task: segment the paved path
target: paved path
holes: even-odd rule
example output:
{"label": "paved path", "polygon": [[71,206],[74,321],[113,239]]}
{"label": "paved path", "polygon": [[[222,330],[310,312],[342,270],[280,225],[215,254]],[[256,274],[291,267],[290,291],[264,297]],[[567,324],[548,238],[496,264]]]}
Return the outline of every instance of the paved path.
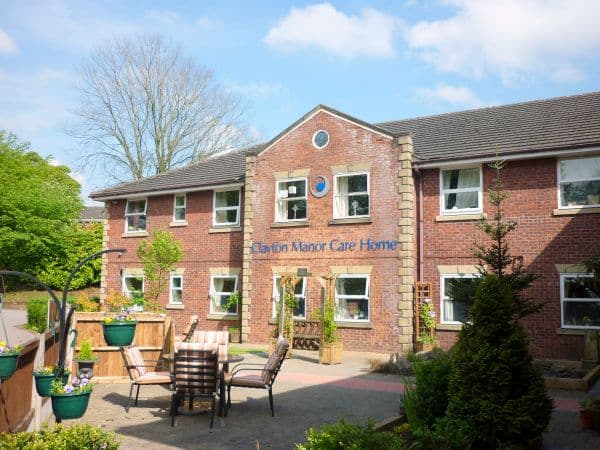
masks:
{"label": "paved path", "polygon": [[[27,314],[25,310],[7,309],[2,308],[2,314],[7,328],[8,336],[8,341],[10,345],[14,345],[21,344],[31,339],[35,334],[23,328],[23,325],[27,323]],[[2,325],[0,325],[0,340],[6,339]]]}

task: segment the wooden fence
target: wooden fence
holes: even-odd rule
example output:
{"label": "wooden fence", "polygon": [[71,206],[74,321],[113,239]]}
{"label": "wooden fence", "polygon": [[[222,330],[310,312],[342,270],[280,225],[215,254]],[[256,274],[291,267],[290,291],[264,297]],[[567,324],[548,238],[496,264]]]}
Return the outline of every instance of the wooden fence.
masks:
{"label": "wooden fence", "polygon": [[[121,352],[119,347],[107,346],[104,340],[101,323],[104,318],[104,313],[75,312],[73,326],[78,331],[78,337],[76,345],[76,354],[83,339],[89,338],[97,361],[94,367],[94,381],[104,382],[120,381],[128,378]],[[163,352],[167,353],[171,351],[172,334],[171,318],[165,314],[139,313],[135,315],[137,322],[134,344],[139,347],[145,360],[158,360]],[[75,374],[77,368],[75,363],[76,355],[74,353],[72,370]]]}

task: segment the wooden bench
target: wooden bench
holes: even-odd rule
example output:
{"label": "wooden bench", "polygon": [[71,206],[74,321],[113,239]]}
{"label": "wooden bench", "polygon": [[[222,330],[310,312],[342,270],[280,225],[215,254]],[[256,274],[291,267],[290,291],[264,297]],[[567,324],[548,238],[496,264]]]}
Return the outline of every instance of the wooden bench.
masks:
{"label": "wooden bench", "polygon": [[293,348],[314,350],[318,350],[321,336],[321,322],[317,320],[294,320]]}

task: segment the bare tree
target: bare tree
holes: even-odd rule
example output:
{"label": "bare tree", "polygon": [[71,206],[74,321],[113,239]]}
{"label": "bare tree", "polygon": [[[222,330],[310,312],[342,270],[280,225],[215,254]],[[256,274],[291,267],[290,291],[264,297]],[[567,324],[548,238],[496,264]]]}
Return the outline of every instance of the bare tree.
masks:
{"label": "bare tree", "polygon": [[116,38],[97,48],[82,67],[81,102],[75,112],[77,120],[66,132],[78,139],[84,150],[82,155],[85,164],[102,162],[116,178],[125,174],[137,179],[156,174],[202,159],[209,155],[247,144],[246,134],[241,122],[243,111],[240,99],[216,85],[212,71],[198,65],[190,58],[183,56],[181,47],[165,42],[159,35]]}

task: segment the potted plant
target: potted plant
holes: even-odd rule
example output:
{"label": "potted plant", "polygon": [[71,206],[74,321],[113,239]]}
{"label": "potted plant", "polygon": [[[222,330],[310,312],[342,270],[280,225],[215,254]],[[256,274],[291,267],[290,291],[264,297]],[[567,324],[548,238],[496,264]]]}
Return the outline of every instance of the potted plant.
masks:
{"label": "potted plant", "polygon": [[[284,284],[284,293],[283,291],[285,313],[284,317],[282,334],[288,341],[290,345],[285,357],[286,359],[292,357],[294,322],[294,309],[298,306],[298,302],[294,294],[292,282],[290,281],[286,284]],[[269,345],[269,353],[272,353],[275,349],[277,340],[279,336],[279,325],[274,328]],[[278,325],[280,318],[280,304],[277,302],[276,309],[277,307],[277,312],[275,320]]]}
{"label": "potted plant", "polygon": [[22,347],[18,345],[12,347],[7,345],[6,341],[2,340],[4,341],[0,341],[0,380],[5,380],[11,377],[15,371],[17,367],[18,360]]}
{"label": "potted plant", "polygon": [[126,312],[124,313],[119,313],[116,315],[107,315],[102,323],[104,338],[108,346],[116,346],[121,347],[130,345],[134,339],[137,322],[133,316],[132,316]]}
{"label": "potted plant", "polygon": [[[241,300],[241,295],[238,291],[234,291],[221,306],[222,306],[224,312],[228,313],[237,314],[238,309],[240,300]],[[235,306],[235,312],[232,312],[232,308],[233,310]]]}
{"label": "potted plant", "polygon": [[588,397],[580,402],[579,414],[580,416],[581,429],[583,430],[592,428],[592,413],[591,411],[593,403],[593,399]]}
{"label": "potted plant", "polygon": [[420,334],[417,339],[416,348],[417,351],[431,351],[435,345],[436,341],[435,337],[436,315],[430,298],[425,298],[419,307],[419,312]]}
{"label": "potted plant", "polygon": [[322,335],[322,344],[319,349],[319,362],[322,364],[339,364],[342,362],[343,346],[340,335],[337,330],[337,326],[335,322],[335,312],[333,300],[330,297],[325,303],[323,314],[322,323],[323,328]]}
{"label": "potted plant", "polygon": [[229,328],[228,326],[229,338],[229,342],[232,343],[239,343],[240,341],[240,330],[238,327],[230,326]]}
{"label": "potted plant", "polygon": [[135,293],[133,296],[130,303],[129,307],[130,311],[143,312],[145,308],[148,304],[148,302],[143,295]]}
{"label": "potted plant", "polygon": [[52,385],[50,392],[53,412],[57,420],[68,419],[74,419],[82,417],[86,410],[89,402],[90,393],[92,392],[92,386],[86,377],[80,379],[74,378],[71,384],[62,385],[62,380],[55,380]]}
{"label": "potted plant", "polygon": [[[46,397],[50,395],[52,384],[57,377],[58,372],[60,368],[59,366],[46,366],[38,369],[33,372],[36,388],[38,395],[42,397]],[[65,370],[61,379],[63,385],[67,385],[70,374],[69,370]]]}
{"label": "potted plant", "polygon": [[77,376],[83,378],[91,379],[93,376],[93,370],[94,364],[96,360],[93,353],[91,341],[88,337],[82,340],[79,350],[77,360]]}

